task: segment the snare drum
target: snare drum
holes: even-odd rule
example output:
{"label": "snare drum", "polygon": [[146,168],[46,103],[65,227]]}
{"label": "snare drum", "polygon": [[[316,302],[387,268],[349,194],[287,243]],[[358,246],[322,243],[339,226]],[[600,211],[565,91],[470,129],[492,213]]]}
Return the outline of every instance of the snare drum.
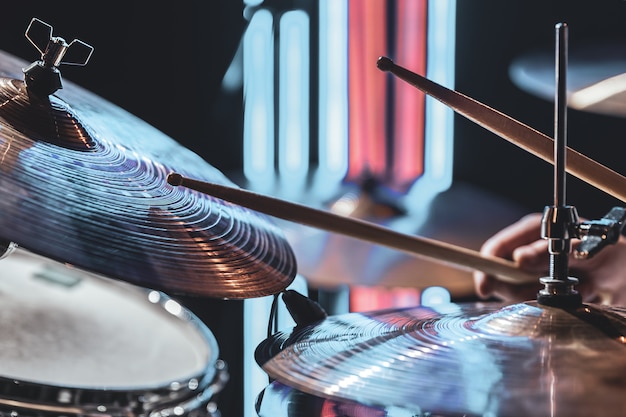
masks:
{"label": "snare drum", "polygon": [[177,302],[164,294],[83,272],[19,249],[0,262],[0,415],[34,416],[49,415],[166,416],[170,415],[217,416],[219,412],[214,402],[214,395],[220,391],[228,378],[225,364],[218,359],[218,345],[212,333],[199,319]]}

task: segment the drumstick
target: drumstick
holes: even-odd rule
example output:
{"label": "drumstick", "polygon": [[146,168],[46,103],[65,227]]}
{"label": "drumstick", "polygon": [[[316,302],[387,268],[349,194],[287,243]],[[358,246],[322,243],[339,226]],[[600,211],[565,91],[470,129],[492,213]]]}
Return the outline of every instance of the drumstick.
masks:
{"label": "drumstick", "polygon": [[[443,103],[456,112],[501,137],[529,152],[549,162],[554,164],[554,140],[548,136],[498,111],[456,91],[447,88],[396,64],[390,59],[386,57],[380,57],[377,65],[381,70],[390,72],[396,76]],[[626,178],[567,146],[566,151],[566,171],[614,197],[626,202]]]}
{"label": "drumstick", "polygon": [[446,243],[413,235],[404,234],[373,223],[341,215],[241,189],[187,178],[177,173],[170,173],[167,178],[168,183],[175,186],[183,186],[220,199],[275,217],[329,231],[399,250],[417,256],[427,257],[466,270],[477,270],[500,277],[504,281],[517,284],[533,282],[538,282],[538,277],[518,268],[515,263],[501,258],[485,256],[476,251]]}

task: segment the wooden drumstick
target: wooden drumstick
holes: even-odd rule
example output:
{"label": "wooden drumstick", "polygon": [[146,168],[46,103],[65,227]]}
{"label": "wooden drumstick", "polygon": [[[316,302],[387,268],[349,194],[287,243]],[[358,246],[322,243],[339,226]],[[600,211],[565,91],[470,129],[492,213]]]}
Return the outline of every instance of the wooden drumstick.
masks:
{"label": "wooden drumstick", "polygon": [[167,179],[168,183],[175,186],[183,186],[200,192],[271,216],[340,234],[399,250],[410,254],[430,258],[466,270],[477,270],[500,277],[504,281],[517,284],[538,282],[539,277],[518,268],[515,263],[496,257],[488,257],[476,251],[446,243],[413,235],[404,234],[360,219],[351,218],[241,189],[187,178],[177,173],[171,173]]}
{"label": "wooden drumstick", "polygon": [[[554,140],[548,136],[498,111],[456,91],[447,88],[396,64],[390,59],[386,57],[380,57],[377,64],[380,69],[391,73],[441,102],[463,116],[534,155],[554,164]],[[626,178],[567,146],[566,153],[566,171],[614,197],[626,203]]]}

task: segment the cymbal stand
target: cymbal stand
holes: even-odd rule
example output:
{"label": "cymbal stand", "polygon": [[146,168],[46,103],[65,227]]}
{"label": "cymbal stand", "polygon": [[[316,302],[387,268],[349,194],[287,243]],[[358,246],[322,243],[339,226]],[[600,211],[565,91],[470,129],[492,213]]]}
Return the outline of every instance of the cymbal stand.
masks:
{"label": "cymbal stand", "polygon": [[[622,195],[622,191],[626,186],[626,178],[566,146],[566,98],[567,34],[567,25],[559,23],[556,27],[556,69],[555,74],[557,83],[555,107],[555,140],[488,106],[458,92],[447,88],[396,64],[388,57],[379,57],[377,65],[383,71],[388,71],[472,121],[529,152],[555,165],[555,183],[554,205],[545,208],[542,224],[542,237],[549,240],[550,262],[550,275],[540,279],[545,287],[537,296],[542,304],[566,307],[571,306],[575,307],[581,304],[580,296],[574,289],[577,280],[568,276],[568,258],[571,247],[571,238],[582,239],[574,254],[577,258],[589,258],[606,246],[617,242],[626,221],[626,208],[615,207],[601,219],[579,223],[576,208],[565,205],[565,177],[568,172],[606,192],[626,201],[626,194]],[[566,156],[569,160],[566,165]]]}
{"label": "cymbal stand", "polygon": [[568,308],[578,307],[582,302],[580,294],[573,288],[579,281],[568,274],[569,255],[571,251],[571,238],[578,238],[582,240],[573,255],[578,258],[590,258],[608,244],[617,243],[626,219],[626,209],[616,206],[600,220],[593,220],[580,223],[575,207],[566,205],[566,157],[567,153],[566,134],[567,91],[566,79],[568,52],[568,29],[565,23],[556,24],[555,73],[556,88],[555,95],[554,170],[554,204],[544,209],[541,226],[541,237],[549,241],[548,249],[550,256],[549,276],[540,278],[544,288],[539,291],[537,300],[540,304]]}
{"label": "cymbal stand", "polygon": [[537,301],[541,304],[562,307],[575,307],[583,303],[580,294],[574,289],[574,285],[578,283],[577,279],[568,276],[568,265],[573,227],[578,224],[578,215],[575,207],[566,205],[566,125],[567,103],[566,82],[567,60],[568,56],[567,45],[567,25],[559,22],[556,26],[556,50],[555,57],[556,69],[555,73],[556,81],[555,104],[554,161],[554,205],[545,207],[541,225],[541,237],[549,241],[548,249],[550,256],[550,263],[549,276],[540,278],[540,282],[545,286],[539,292]]}

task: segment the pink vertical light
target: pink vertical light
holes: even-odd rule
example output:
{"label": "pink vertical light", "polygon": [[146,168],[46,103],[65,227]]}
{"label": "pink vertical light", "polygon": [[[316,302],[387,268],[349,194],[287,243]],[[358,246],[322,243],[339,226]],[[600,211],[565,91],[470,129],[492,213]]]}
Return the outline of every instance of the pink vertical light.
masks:
{"label": "pink vertical light", "polygon": [[[425,95],[408,84],[397,79],[393,79],[393,87],[394,91],[393,116],[394,130],[393,145],[392,182],[394,186],[405,189],[413,183],[424,171],[424,143]],[[397,4],[395,20],[397,27],[394,59],[403,66],[419,74],[425,75],[426,71],[427,13],[427,0],[397,0]]]}
{"label": "pink vertical light", "polygon": [[[347,180],[357,181],[368,175],[373,176],[379,183],[402,193],[407,191],[425,172],[425,95],[402,80],[382,74],[374,64],[380,55],[388,56],[401,65],[419,74],[426,75],[428,30],[428,0],[348,0],[348,58],[349,148],[349,160]],[[351,286],[350,293],[351,311],[363,311],[420,304],[421,291],[417,289],[403,288],[388,289]]]}
{"label": "pink vertical light", "polygon": [[385,174],[387,164],[385,123],[386,119],[385,109],[386,79],[376,67],[377,57],[387,54],[387,25],[386,0],[349,0],[348,7],[349,12],[348,25],[348,63],[349,79],[348,83],[349,121],[349,162],[347,180],[357,180],[368,174],[380,178]]}
{"label": "pink vertical light", "polygon": [[405,288],[403,287],[391,288],[369,287],[363,286],[352,286],[350,290],[350,312],[364,312],[384,309],[389,308],[396,308],[411,307],[420,305],[421,291],[415,288]]}

